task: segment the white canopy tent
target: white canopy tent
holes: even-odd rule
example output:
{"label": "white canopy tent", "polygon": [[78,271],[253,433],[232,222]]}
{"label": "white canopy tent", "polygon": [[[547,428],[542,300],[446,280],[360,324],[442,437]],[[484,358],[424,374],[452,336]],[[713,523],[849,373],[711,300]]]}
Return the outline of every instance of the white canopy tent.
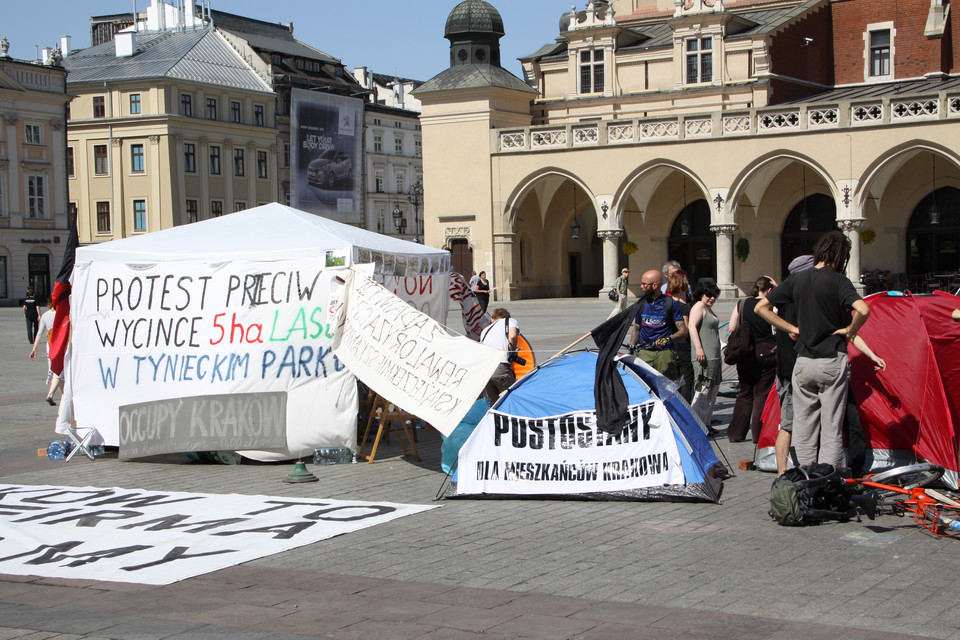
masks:
{"label": "white canopy tent", "polygon": [[[78,249],[73,276],[71,382],[77,426],[96,428],[105,443],[127,449],[132,457],[179,450],[244,449],[244,454],[259,460],[280,460],[307,455],[319,446],[356,446],[357,401],[355,379],[331,352],[334,316],[343,285],[338,275],[351,264],[375,263],[375,280],[443,324],[447,312],[450,262],[448,252],[377,234],[274,203],[197,223]],[[283,447],[277,443],[277,422],[283,423]]]}

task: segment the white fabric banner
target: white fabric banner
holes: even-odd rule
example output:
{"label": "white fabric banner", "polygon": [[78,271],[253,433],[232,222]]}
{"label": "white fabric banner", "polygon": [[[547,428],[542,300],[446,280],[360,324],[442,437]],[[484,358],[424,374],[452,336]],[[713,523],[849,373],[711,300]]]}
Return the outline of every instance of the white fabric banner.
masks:
{"label": "white fabric banner", "polygon": [[163,585],[437,507],[433,506],[231,494],[223,495],[113,488],[41,486],[0,484],[0,573]]}
{"label": "white fabric banner", "polygon": [[664,406],[657,400],[629,407],[631,422],[622,435],[613,436],[597,429],[594,411],[586,411],[541,418],[518,417],[492,410],[487,413],[459,452],[457,494],[487,493],[492,494],[560,494],[620,491],[667,484],[684,484],[684,475],[671,424]]}
{"label": "white fabric banner", "polygon": [[349,259],[349,247],[314,258],[270,261],[236,261],[221,263],[174,261],[151,264],[96,262],[78,264],[74,272],[72,355],[73,402],[78,426],[96,428],[105,443],[147,455],[169,451],[228,449],[267,449],[257,459],[285,459],[310,454],[317,446],[356,446],[357,397],[354,378],[332,351],[334,310],[343,286],[336,279],[348,272],[339,266]]}
{"label": "white fabric banner", "polygon": [[344,301],[345,313],[334,340],[335,353],[359,379],[388,401],[421,418],[445,435],[451,434],[479,395],[503,356],[503,352],[463,337],[451,337],[438,323],[409,305],[357,270],[351,270]]}

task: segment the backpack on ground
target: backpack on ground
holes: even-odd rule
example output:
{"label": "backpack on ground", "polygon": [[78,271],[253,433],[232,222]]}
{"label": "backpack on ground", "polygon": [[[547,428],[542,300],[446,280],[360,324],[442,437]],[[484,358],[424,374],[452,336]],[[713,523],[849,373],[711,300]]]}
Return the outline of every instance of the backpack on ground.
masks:
{"label": "backpack on ground", "polygon": [[[829,464],[815,463],[807,465],[791,468],[773,482],[770,495],[770,516],[781,525],[788,526],[814,525],[833,520],[845,522],[858,515],[857,507],[852,503],[851,498],[853,494],[852,485],[845,483],[843,479],[852,477],[849,470],[843,467],[837,468]],[[872,520],[873,512],[868,510],[867,514]]]}

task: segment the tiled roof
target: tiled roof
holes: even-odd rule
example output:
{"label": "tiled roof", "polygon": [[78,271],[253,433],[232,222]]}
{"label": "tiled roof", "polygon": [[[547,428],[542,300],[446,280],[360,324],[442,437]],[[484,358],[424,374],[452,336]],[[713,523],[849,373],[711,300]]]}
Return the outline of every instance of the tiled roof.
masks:
{"label": "tiled roof", "polygon": [[184,32],[140,32],[135,35],[136,53],[132,56],[118,58],[115,53],[115,42],[109,42],[74,53],[64,58],[63,66],[69,71],[68,85],[153,78],[173,78],[207,84],[248,90],[269,92],[270,88],[239,56],[233,48],[214,30],[204,29]]}
{"label": "tiled roof", "polygon": [[476,64],[474,65],[460,65],[449,68],[423,84],[412,92],[415,95],[433,91],[491,87],[499,87],[523,91],[536,94],[536,90],[507,71],[498,66],[486,64]]}
{"label": "tiled roof", "polygon": [[886,97],[934,94],[943,91],[954,91],[960,88],[960,76],[951,76],[943,79],[929,79],[925,78],[913,80],[885,82],[835,88],[794,100],[779,104],[798,104],[847,101]]}

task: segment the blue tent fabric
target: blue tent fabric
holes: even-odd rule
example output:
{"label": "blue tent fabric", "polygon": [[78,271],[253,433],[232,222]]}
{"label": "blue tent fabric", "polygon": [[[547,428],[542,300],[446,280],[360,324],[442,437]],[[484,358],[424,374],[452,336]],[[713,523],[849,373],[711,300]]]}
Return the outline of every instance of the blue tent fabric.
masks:
{"label": "blue tent fabric", "polygon": [[441,467],[445,473],[450,474],[454,472],[459,451],[463,444],[467,440],[487,411],[489,406],[485,400],[481,398],[476,401],[449,437],[443,437],[443,443],[441,447]]}
{"label": "blue tent fabric", "polygon": [[[624,356],[618,360],[616,369],[626,388],[631,406],[645,403],[655,399],[661,401],[669,416],[683,470],[684,484],[661,485],[630,490],[558,495],[558,497],[609,500],[614,499],[676,501],[718,501],[727,470],[717,457],[699,422],[685,402],[676,395],[676,385],[632,356]],[[546,362],[512,386],[493,406],[498,412],[524,418],[538,418],[576,412],[595,411],[594,381],[598,355],[593,351],[582,351],[561,356]],[[447,489],[443,497],[458,497],[455,480]],[[464,497],[481,497],[481,494],[460,494]],[[457,445],[457,450],[469,438],[464,438]],[[502,497],[516,498],[517,494]]]}

